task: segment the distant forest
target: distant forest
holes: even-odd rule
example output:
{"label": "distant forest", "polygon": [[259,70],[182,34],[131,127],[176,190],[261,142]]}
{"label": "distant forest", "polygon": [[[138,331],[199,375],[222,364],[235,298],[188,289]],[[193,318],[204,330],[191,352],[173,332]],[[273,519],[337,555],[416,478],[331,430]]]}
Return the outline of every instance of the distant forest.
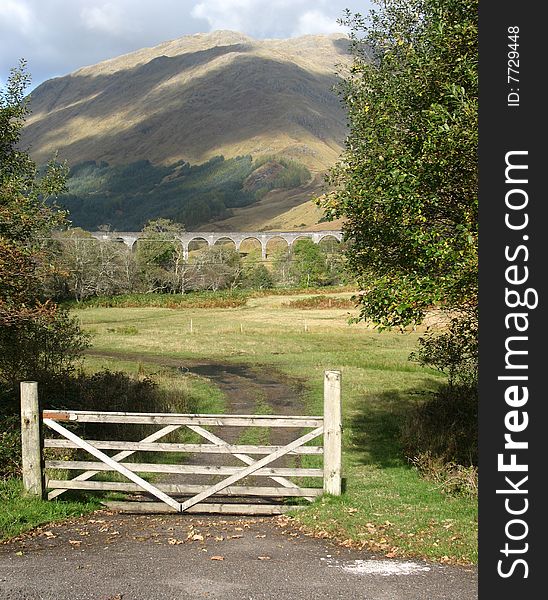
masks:
{"label": "distant forest", "polygon": [[269,190],[277,188],[294,188],[308,181],[310,177],[308,169],[299,163],[280,157],[262,157],[255,159],[248,155],[227,159],[219,155],[200,165],[192,165],[184,160],[169,166],[153,165],[147,159],[124,165],[111,165],[106,162],[86,161],[73,166],[69,173],[68,192],[58,198],[57,205],[69,211],[72,225],[91,231],[105,225],[117,231],[140,231],[147,221],[161,217],[183,224],[188,231],[210,221],[229,217],[233,208],[248,206],[260,200]]}

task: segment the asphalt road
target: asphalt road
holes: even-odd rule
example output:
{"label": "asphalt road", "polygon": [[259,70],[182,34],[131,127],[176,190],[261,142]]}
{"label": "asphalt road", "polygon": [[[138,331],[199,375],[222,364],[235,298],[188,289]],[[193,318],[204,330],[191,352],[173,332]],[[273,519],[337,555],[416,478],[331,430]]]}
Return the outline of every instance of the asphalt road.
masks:
{"label": "asphalt road", "polygon": [[50,525],[0,545],[0,600],[182,600],[199,599],[222,600],[321,600],[325,599],[410,600],[472,600],[477,598],[477,568],[443,565],[414,560],[391,559],[334,545],[327,540],[308,537],[288,527],[280,527],[273,518],[224,518],[183,515],[121,515],[104,511],[59,525]]}

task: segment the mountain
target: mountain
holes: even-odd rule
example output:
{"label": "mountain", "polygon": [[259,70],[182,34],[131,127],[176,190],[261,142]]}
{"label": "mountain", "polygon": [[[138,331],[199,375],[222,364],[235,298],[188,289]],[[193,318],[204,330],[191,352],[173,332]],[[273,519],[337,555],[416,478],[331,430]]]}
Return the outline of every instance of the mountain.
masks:
{"label": "mountain", "polygon": [[[98,225],[108,221],[120,229],[131,220],[134,226],[162,210],[161,197],[171,206],[171,218],[177,214],[177,201],[187,204],[178,217],[188,214],[192,203],[208,201],[211,209],[194,211],[192,227],[213,228],[272,228],[274,222],[284,223],[286,228],[314,225],[322,215],[318,210],[299,210],[295,219],[289,213],[322,191],[323,174],[339,157],[346,132],[346,118],[338,96],[334,93],[337,65],[348,63],[348,40],[344,35],[306,36],[285,40],[256,40],[236,32],[219,31],[208,34],[195,34],[108,60],[42,83],[31,95],[31,113],[21,139],[38,165],[47,161],[55,152],[72,167],[71,191],[65,202],[77,217],[75,224]],[[196,193],[196,184],[189,185],[188,175],[203,167],[215,170],[205,178],[207,184]],[[138,186],[142,165],[150,176],[145,185]],[[224,172],[230,172],[230,184],[221,181]],[[131,216],[132,207],[137,209],[138,219]],[[137,183],[127,178],[134,172]]]}

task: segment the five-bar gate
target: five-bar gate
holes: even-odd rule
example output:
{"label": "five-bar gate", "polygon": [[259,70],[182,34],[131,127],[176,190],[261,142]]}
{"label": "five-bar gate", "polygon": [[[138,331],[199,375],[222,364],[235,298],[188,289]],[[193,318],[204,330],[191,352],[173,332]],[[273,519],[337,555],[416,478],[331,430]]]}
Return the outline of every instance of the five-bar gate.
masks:
{"label": "five-bar gate", "polygon": [[[22,382],[21,387],[23,482],[27,493],[54,499],[68,490],[84,490],[130,492],[145,492],[156,499],[152,502],[109,502],[110,508],[143,512],[154,511],[247,514],[279,514],[294,507],[266,500],[301,497],[310,501],[324,492],[336,495],[341,494],[341,375],[339,371],[326,371],[324,382],[324,416],[314,416],[175,414],[92,411],[44,410],[40,414],[36,382]],[[74,423],[91,423],[159,426],[158,430],[138,441],[87,440],[72,431]],[[281,445],[256,445],[229,443],[221,437],[223,427],[290,428],[294,433],[292,441]],[[149,462],[122,462],[137,452],[184,453],[235,457],[244,466],[225,466],[201,460],[199,465]],[[43,460],[43,448],[78,449],[85,451],[91,460]],[[273,464],[284,456],[299,457],[304,455],[315,455],[324,458],[322,467],[278,466]],[[186,426],[207,443],[177,443],[160,441],[169,434]],[[204,483],[157,482],[158,474],[168,474],[172,477],[214,476],[217,481]],[[323,486],[303,487],[289,478],[322,478]],[[105,471],[118,473],[123,481],[95,480],[95,476]],[[63,479],[48,477],[52,469],[56,472],[79,472],[75,477]],[[262,503],[242,503],[234,499],[261,497]],[[269,484],[252,485],[247,482],[250,477]],[[309,443],[323,435],[323,446]],[[43,439],[45,428],[57,435]],[[155,474],[151,482],[142,476],[147,473]],[[209,431],[212,426],[219,434]]]}

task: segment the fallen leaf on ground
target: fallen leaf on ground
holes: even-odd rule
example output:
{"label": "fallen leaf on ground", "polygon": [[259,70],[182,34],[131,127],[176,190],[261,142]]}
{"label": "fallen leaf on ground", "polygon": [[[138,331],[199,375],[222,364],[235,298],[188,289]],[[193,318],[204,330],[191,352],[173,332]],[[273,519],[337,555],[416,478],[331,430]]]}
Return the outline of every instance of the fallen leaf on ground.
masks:
{"label": "fallen leaf on ground", "polygon": [[258,559],[261,560],[270,560],[271,557],[269,556],[258,556]]}
{"label": "fallen leaf on ground", "polygon": [[176,539],[177,538],[169,538],[168,540],[168,544],[170,545],[174,545],[183,544],[184,542],[184,541]]}
{"label": "fallen leaf on ground", "polygon": [[210,560],[215,560],[220,561],[224,560],[224,558],[223,556],[215,555],[210,557]]}
{"label": "fallen leaf on ground", "polygon": [[70,544],[74,546],[80,546],[82,542],[79,540],[69,540],[69,544]]}

